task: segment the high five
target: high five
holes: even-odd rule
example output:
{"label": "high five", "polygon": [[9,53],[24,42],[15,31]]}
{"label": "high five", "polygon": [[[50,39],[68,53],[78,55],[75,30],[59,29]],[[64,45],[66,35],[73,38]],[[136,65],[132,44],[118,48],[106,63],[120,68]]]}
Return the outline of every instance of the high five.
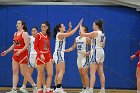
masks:
{"label": "high five", "polygon": [[93,29],[94,31],[89,33],[85,33],[82,28],[82,25],[80,25],[81,35],[87,37],[91,37],[91,50],[90,54],[91,52],[90,67],[90,92],[88,93],[93,93],[93,90],[96,79],[95,72],[96,74],[96,70],[97,70],[100,78],[101,85],[101,89],[99,93],[105,93],[105,78],[103,68],[104,55],[104,51],[103,49],[105,45],[105,35],[103,29],[103,22],[102,20],[98,20],[94,22],[93,25]]}
{"label": "high five", "polygon": [[65,42],[66,37],[72,36],[77,30],[79,28],[80,24],[82,21],[82,19],[77,26],[72,30],[71,31],[72,26],[70,22],[69,25],[69,29],[65,34],[65,28],[64,24],[61,23],[56,25],[56,27],[54,29],[54,37],[56,40],[55,47],[55,51],[53,55],[53,58],[56,64],[56,69],[55,82],[55,86],[56,88],[54,92],[57,93],[65,93],[61,87],[62,87],[62,82],[63,76],[65,72],[65,67],[64,52],[63,52],[65,49],[65,44],[66,40]]}

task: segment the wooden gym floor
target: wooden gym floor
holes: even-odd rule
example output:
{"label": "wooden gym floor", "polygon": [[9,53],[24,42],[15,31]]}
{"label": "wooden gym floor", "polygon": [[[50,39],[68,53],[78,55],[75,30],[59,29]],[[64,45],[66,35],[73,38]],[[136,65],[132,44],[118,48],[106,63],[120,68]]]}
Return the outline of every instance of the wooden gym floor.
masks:
{"label": "wooden gym floor", "polygon": [[[124,90],[112,89],[108,89],[107,88],[106,93],[136,93],[136,91],[132,90]],[[65,89],[66,92],[71,93],[78,93],[82,90],[80,89]],[[11,90],[10,89],[9,87],[8,87],[0,87],[0,93],[5,93]],[[100,91],[97,89],[96,88],[94,92],[97,93]],[[23,92],[20,92],[18,89],[18,93],[21,93]],[[32,89],[27,89],[30,91]],[[31,91],[30,93],[32,93]]]}

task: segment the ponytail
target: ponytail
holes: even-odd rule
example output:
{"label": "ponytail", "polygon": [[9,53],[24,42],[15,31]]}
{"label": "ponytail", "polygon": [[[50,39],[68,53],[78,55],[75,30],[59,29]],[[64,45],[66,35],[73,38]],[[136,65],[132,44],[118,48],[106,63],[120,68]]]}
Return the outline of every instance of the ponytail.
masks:
{"label": "ponytail", "polygon": [[56,25],[54,29],[54,33],[53,36],[56,40],[56,36],[58,32],[60,32],[59,28],[61,27],[61,23],[60,23]]}
{"label": "ponytail", "polygon": [[100,20],[96,20],[95,22],[96,26],[97,24],[99,28],[102,32],[103,34],[104,32],[104,26],[103,28],[104,23],[102,19],[98,19]]}

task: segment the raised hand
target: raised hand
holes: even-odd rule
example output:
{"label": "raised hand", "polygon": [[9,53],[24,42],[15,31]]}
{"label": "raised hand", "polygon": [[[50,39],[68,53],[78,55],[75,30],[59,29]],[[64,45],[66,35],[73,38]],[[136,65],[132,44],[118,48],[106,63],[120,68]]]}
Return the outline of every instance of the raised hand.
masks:
{"label": "raised hand", "polygon": [[79,23],[79,25],[82,25],[83,21],[83,18],[82,18]]}
{"label": "raised hand", "polygon": [[69,22],[68,27],[71,28],[72,28],[72,24],[73,23]]}

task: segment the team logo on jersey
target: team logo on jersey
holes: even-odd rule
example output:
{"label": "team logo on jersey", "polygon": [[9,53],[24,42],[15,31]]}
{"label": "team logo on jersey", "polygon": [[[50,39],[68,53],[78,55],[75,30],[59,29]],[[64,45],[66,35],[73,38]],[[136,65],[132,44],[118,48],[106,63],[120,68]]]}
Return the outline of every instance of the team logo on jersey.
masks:
{"label": "team logo on jersey", "polygon": [[45,50],[49,49],[47,48],[48,40],[44,40],[44,50]]}
{"label": "team logo on jersey", "polygon": [[20,46],[20,44],[19,40],[13,40],[13,43],[18,46]]}

